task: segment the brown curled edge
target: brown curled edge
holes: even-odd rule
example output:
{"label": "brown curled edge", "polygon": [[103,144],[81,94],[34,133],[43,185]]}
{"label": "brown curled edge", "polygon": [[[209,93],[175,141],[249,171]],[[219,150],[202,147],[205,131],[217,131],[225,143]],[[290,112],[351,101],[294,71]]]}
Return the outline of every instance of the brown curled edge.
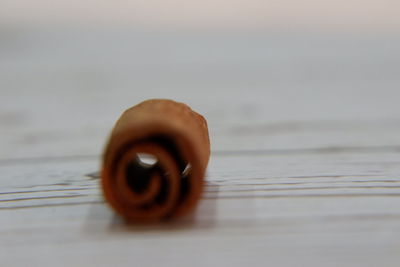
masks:
{"label": "brown curled edge", "polygon": [[[206,120],[200,115],[190,109],[187,105],[170,100],[160,100],[156,99],[145,101],[125,111],[119,119],[111,133],[104,155],[101,176],[102,187],[105,198],[115,211],[129,221],[157,221],[186,214],[195,207],[202,193],[205,173],[210,154],[210,144]],[[139,156],[144,154],[153,156],[155,163],[151,164],[143,162]]]}

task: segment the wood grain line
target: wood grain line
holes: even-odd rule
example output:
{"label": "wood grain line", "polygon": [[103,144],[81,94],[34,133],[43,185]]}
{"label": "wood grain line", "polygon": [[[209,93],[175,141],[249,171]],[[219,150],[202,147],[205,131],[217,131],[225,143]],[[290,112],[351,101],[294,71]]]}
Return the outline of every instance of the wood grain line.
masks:
{"label": "wood grain line", "polygon": [[[248,150],[244,149],[240,150],[218,150],[212,151],[212,156],[245,156],[268,155],[284,155],[307,154],[319,154],[354,153],[382,153],[391,152],[400,153],[400,146],[396,146],[365,146],[361,147],[353,146],[354,147],[347,146],[343,146],[311,148],[278,149],[270,149]],[[0,159],[0,166],[28,164],[43,164],[43,162],[61,162],[81,160],[89,160],[100,159],[102,155],[69,155],[65,156],[38,157],[24,158],[12,158],[8,159],[6,158]]]}
{"label": "wood grain line", "polygon": [[351,193],[347,194],[296,194],[298,195],[292,194],[270,195],[222,195],[218,194],[217,196],[207,195],[203,196],[204,199],[248,199],[255,198],[253,199],[278,198],[289,198],[287,199],[294,198],[333,198],[338,197],[343,198],[350,197],[348,198],[371,197],[400,197],[400,193]]}
{"label": "wood grain line", "polygon": [[81,194],[77,195],[72,195],[54,196],[36,197],[26,198],[22,198],[8,199],[0,200],[0,202],[13,202],[22,201],[33,200],[50,199],[61,199],[66,198],[64,199],[70,198],[74,198],[86,196],[90,196],[88,195],[84,195]]}
{"label": "wood grain line", "polygon": [[[219,182],[218,184],[214,184],[216,181],[213,180],[212,183],[207,183],[204,187],[209,188],[217,187],[221,188],[224,186],[236,187],[255,186],[273,186],[296,185],[319,184],[333,184],[338,183],[342,184],[361,183],[400,183],[400,180],[370,180],[362,181],[358,180],[344,181],[325,181],[303,182],[294,182],[272,183],[225,183]],[[0,192],[0,195],[23,194],[37,193],[50,192],[58,192],[79,191],[95,189],[98,189],[98,186],[90,186],[92,187],[86,186],[88,187],[77,188],[55,189],[32,190],[24,191],[20,191]],[[328,187],[331,188],[400,188],[400,186],[375,186],[349,187]],[[326,187],[315,187],[315,189],[320,189]],[[307,188],[297,188],[300,189],[309,189]]]}
{"label": "wood grain line", "polygon": [[104,204],[104,201],[83,201],[85,202],[81,202],[61,203],[51,203],[45,204],[31,205],[11,206],[4,207],[0,207],[0,210],[16,210],[21,209],[40,208],[54,207],[71,206],[87,205],[96,204]]}
{"label": "wood grain line", "polygon": [[340,189],[399,189],[400,187],[400,186],[327,186],[325,187],[305,187],[293,188],[291,187],[277,188],[249,189],[228,189],[220,188],[214,191],[213,190],[209,190],[206,192],[258,192],[279,191],[291,191],[312,190],[319,190]]}
{"label": "wood grain line", "polygon": [[[365,175],[351,174],[348,174],[344,175],[313,175],[305,176],[307,175],[301,176],[289,176],[275,177],[277,176],[271,177],[255,177],[237,178],[231,177],[233,178],[223,179],[212,179],[212,182],[218,183],[223,182],[237,181],[244,180],[258,180],[279,179],[301,179],[326,178],[339,178],[360,177],[377,177],[377,175]],[[388,178],[384,178],[388,181],[393,181],[391,180],[386,179]]]}
{"label": "wood grain line", "polygon": [[236,187],[245,186],[265,186],[286,185],[297,185],[318,184],[334,184],[341,183],[339,184],[366,183],[400,183],[400,181],[398,180],[367,180],[363,181],[357,180],[345,181],[341,180],[343,181],[324,181],[302,182],[293,182],[271,183],[229,183],[229,181],[228,180],[226,184],[221,182],[213,184],[207,184],[206,187],[211,187],[232,186],[238,186]]}
{"label": "wood grain line", "polygon": [[80,191],[84,190],[97,189],[97,187],[94,187],[90,188],[77,188],[59,189],[51,189],[39,190],[21,191],[4,192],[0,192],[0,195],[4,195],[19,194],[26,194],[35,193],[52,192],[58,192],[75,191]]}

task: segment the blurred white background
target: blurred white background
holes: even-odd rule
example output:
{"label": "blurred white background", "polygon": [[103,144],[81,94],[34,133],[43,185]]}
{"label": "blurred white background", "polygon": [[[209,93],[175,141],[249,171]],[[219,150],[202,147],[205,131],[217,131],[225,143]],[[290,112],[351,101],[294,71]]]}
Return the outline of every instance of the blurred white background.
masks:
{"label": "blurred white background", "polygon": [[170,1],[152,0],[145,1],[105,0],[57,0],[53,1],[45,0],[1,0],[0,16],[2,24],[32,25],[39,24],[45,25],[64,24],[107,26],[124,25],[137,27],[178,28],[221,28],[228,29],[247,28],[302,27],[323,29],[332,28],[344,30],[352,29],[377,30],[397,30],[400,25],[400,2],[395,0],[339,0],[335,1],[329,0],[246,0],[214,0],[194,1],[174,0]]}
{"label": "blurred white background", "polygon": [[[42,154],[49,155],[72,154],[99,154],[109,130],[121,111],[147,98],[170,98],[187,103],[207,117],[210,124],[214,149],[239,146],[245,149],[257,148],[261,144],[242,140],[227,140],[226,135],[232,128],[293,122],[299,124],[318,121],[342,123],[342,137],[329,141],[331,145],[356,145],[364,140],[346,140],[346,129],[355,121],[368,121],[377,129],[383,125],[391,127],[400,121],[398,102],[400,95],[400,1],[338,0],[228,1],[224,0],[184,1],[60,0],[56,1],[0,0],[0,122],[2,126],[2,157],[16,157]],[[284,148],[287,142],[299,141],[299,147],[314,143],[313,136],[306,133],[303,137],[288,135],[265,138],[265,148]],[[373,139],[365,132],[365,139],[371,144],[384,145],[397,143],[397,134]]]}

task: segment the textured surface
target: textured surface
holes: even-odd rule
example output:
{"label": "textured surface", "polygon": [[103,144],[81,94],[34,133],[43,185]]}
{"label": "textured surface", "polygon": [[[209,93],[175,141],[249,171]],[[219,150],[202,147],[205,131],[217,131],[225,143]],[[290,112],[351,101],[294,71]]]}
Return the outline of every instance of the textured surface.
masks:
{"label": "textured surface", "polygon": [[[348,35],[252,33],[239,33],[222,35],[211,33],[153,33],[114,31],[48,31],[13,31],[1,33],[0,52],[0,266],[70,266],[74,265],[93,266],[130,266],[134,263],[143,266],[224,266],[263,265],[267,262],[274,266],[397,266],[400,259],[400,111],[398,103],[400,95],[400,39],[394,35]],[[208,119],[212,149],[204,196],[196,213],[186,218],[163,225],[125,226],[103,202],[97,179],[86,175],[99,171],[100,155],[112,125],[123,110],[145,99],[155,97],[171,98],[187,103]]]}

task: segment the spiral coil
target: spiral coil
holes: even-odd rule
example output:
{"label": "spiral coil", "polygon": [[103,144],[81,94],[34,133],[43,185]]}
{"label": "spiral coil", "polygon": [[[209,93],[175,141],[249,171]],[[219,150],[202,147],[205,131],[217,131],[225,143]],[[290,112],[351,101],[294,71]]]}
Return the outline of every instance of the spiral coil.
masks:
{"label": "spiral coil", "polygon": [[[204,176],[210,153],[210,146],[206,121],[203,117],[190,109],[187,105],[169,100],[148,100],[125,111],[117,122],[112,132],[104,154],[103,163],[101,174],[103,191],[106,199],[117,212],[129,221],[152,221],[186,214],[195,207],[203,188]],[[153,162],[149,163],[143,160],[143,156],[150,157]]]}

